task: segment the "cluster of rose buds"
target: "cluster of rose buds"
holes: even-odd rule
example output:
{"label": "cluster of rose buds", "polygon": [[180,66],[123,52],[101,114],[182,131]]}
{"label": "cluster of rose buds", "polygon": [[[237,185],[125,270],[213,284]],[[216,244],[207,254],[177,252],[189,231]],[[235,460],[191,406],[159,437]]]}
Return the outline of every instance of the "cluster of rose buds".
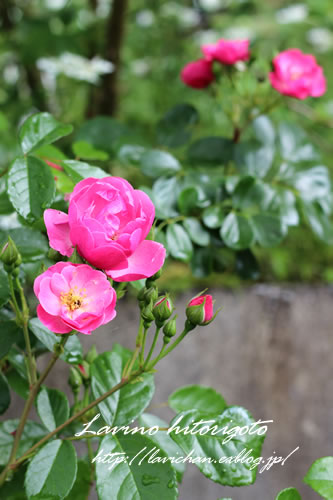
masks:
{"label": "cluster of rose buds", "polygon": [[[318,97],[322,95],[326,92],[326,81],[322,67],[318,65],[317,61],[313,55],[305,54],[299,49],[288,49],[277,55],[273,60],[273,70],[269,75],[269,79],[272,85],[279,93],[302,100],[308,97]],[[233,65],[240,61],[246,61],[250,58],[249,44],[249,40],[229,40],[221,39],[215,44],[205,45],[201,47],[202,52],[204,57],[196,61],[188,63],[181,71],[181,78],[184,83],[189,86],[196,89],[202,89],[207,87],[216,80],[213,68],[214,61],[227,66]]]}

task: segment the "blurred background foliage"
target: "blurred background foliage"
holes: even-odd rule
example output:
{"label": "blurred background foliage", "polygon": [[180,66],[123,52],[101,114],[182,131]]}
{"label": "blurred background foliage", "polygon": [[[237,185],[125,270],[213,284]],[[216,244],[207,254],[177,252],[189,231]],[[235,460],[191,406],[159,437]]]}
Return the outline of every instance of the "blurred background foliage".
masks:
{"label": "blurred background foliage", "polygon": [[[101,165],[115,175],[122,175],[138,186],[149,183],[139,170],[120,161],[114,152],[122,143],[153,147],[159,144],[156,126],[163,115],[175,105],[184,102],[194,105],[200,115],[193,128],[193,139],[218,133],[230,138],[233,134],[223,109],[229,94],[221,92],[213,99],[210,91],[200,92],[186,87],[179,79],[180,69],[189,61],[200,57],[200,44],[213,42],[220,38],[250,38],[252,53],[261,63],[259,69],[265,76],[270,68],[270,62],[276,53],[287,48],[295,47],[314,54],[324,68],[329,89],[322,98],[303,101],[288,99],[272,115],[273,122],[285,121],[297,124],[306,130],[312,143],[321,151],[324,164],[332,169],[333,86],[331,76],[333,72],[333,9],[330,0],[309,0],[298,3],[280,0],[186,0],[181,1],[163,0],[54,0],[1,0],[0,11],[0,167],[5,172],[18,151],[17,131],[24,117],[35,111],[48,111],[64,122],[73,124],[77,132],[75,138],[63,139],[62,149],[69,156],[92,158],[95,165]],[[241,268],[238,276],[227,268],[214,276],[214,282],[234,286],[239,285],[242,279],[320,282],[333,282],[333,247],[317,239],[306,225],[290,228],[287,238],[276,248],[257,248],[253,250],[261,271],[248,274]],[[109,146],[97,147],[104,122],[95,133],[97,152],[89,150],[84,142],[87,132],[85,120],[102,114],[116,116]],[[190,285],[193,279],[189,267],[181,262],[174,262],[167,273],[171,283],[181,275],[183,288]]]}

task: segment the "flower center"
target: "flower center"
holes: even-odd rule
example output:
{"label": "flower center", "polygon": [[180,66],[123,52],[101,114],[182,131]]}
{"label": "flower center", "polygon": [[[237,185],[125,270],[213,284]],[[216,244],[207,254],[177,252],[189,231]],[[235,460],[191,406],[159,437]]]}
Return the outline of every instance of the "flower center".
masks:
{"label": "flower center", "polygon": [[73,311],[79,309],[83,304],[84,299],[86,296],[86,294],[81,294],[82,290],[83,289],[77,290],[70,289],[67,293],[62,292],[60,296],[60,300],[62,304],[66,305],[69,311]]}

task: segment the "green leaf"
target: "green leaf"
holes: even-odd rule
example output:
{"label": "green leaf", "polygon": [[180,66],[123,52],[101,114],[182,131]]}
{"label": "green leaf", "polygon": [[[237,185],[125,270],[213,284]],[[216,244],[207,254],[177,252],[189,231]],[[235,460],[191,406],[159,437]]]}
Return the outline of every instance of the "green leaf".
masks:
{"label": "green leaf", "polygon": [[318,238],[328,244],[333,244],[333,225],[329,217],[323,210],[319,202],[301,202],[300,205],[305,218],[309,224],[312,230]]}
{"label": "green leaf", "polygon": [[34,156],[18,157],[11,166],[8,175],[8,194],[11,202],[18,213],[30,223],[37,221],[42,218],[45,209],[49,207],[54,199],[55,191],[55,185],[54,178],[47,164]]}
{"label": "green leaf", "polygon": [[75,481],[77,470],[77,460],[75,448],[69,441],[63,441],[57,439],[46,444],[33,458],[28,466],[25,481],[25,487],[28,498],[32,500],[44,498],[49,498],[64,499],[70,491]]}
{"label": "green leaf", "polygon": [[96,466],[97,486],[98,495],[100,500],[118,500],[122,499],[149,500],[175,500],[178,495],[176,473],[169,462],[163,463],[158,462],[150,463],[140,455],[136,460],[135,458],[143,449],[150,450],[158,449],[158,457],[165,458],[165,453],[157,448],[154,442],[147,437],[139,434],[131,435],[119,435],[113,436],[110,434],[103,438],[100,446],[99,453],[102,456],[108,453],[114,454],[119,453],[121,457],[127,457],[124,462],[120,463],[113,467],[106,463],[102,463],[97,460]]}
{"label": "green leaf", "polygon": [[109,157],[108,153],[97,149],[90,144],[84,141],[77,141],[72,144],[72,148],[73,152],[76,157],[85,159],[86,160],[97,160],[104,161],[108,159]]}
{"label": "green leaf", "polygon": [[75,141],[84,141],[94,146],[97,150],[101,150],[113,154],[121,139],[128,139],[130,132],[127,127],[116,120],[112,118],[104,116],[99,116],[85,122],[79,129],[75,135]]}
{"label": "green leaf", "polygon": [[23,377],[14,369],[13,369],[6,373],[6,374],[8,382],[12,390],[17,393],[20,397],[26,400],[28,398],[30,390],[28,381]]}
{"label": "green leaf", "polygon": [[209,234],[202,226],[199,220],[193,217],[187,217],[183,222],[183,224],[190,237],[192,241],[198,245],[203,247],[208,246],[210,242],[210,238]]}
{"label": "green leaf", "polygon": [[313,201],[328,197],[331,192],[331,185],[329,172],[326,166],[316,166],[306,170],[296,172],[293,177],[289,178],[289,183],[294,187],[295,187],[304,201]]}
{"label": "green leaf", "polygon": [[92,177],[100,179],[106,177],[110,175],[102,169],[98,167],[92,166],[87,163],[82,162],[74,160],[64,160],[63,163],[64,170],[75,183],[79,182],[85,178]]}
{"label": "green leaf", "polygon": [[[153,375],[145,373],[110,396],[98,405],[100,411],[104,419],[108,425],[121,425],[128,424],[139,416],[147,406],[151,400],[154,393],[154,382]],[[99,397],[121,381],[123,370],[126,363],[131,355],[129,351],[122,349],[103,353],[96,358],[91,366],[92,392],[95,398]]]}
{"label": "green leaf", "polygon": [[[17,430],[19,423],[19,419],[14,419],[12,420],[7,420],[0,423],[0,465],[6,465],[9,459],[14,439],[13,433]],[[35,422],[27,420],[21,438],[17,456],[20,456],[28,450],[31,446],[44,437],[46,432],[45,427]]]}
{"label": "green leaf", "polygon": [[264,115],[261,115],[252,122],[252,126],[257,140],[264,144],[274,145],[276,135],[271,119]]}
{"label": "green leaf", "polygon": [[197,210],[197,208],[202,206],[206,204],[205,195],[202,191],[199,186],[187,186],[181,191],[178,197],[178,206],[181,213],[185,215],[189,215]]}
{"label": "green leaf", "polygon": [[[60,342],[61,336],[55,334],[49,330],[42,324],[38,318],[34,318],[29,321],[29,328],[40,341],[46,346],[49,351],[53,352],[55,344]],[[83,359],[82,347],[77,335],[71,335],[67,341],[64,347],[64,353],[59,357],[68,363],[73,364],[78,364],[82,363]]]}
{"label": "green leaf", "polygon": [[184,228],[179,224],[176,223],[168,225],[166,233],[167,246],[171,256],[177,259],[187,262],[191,259],[193,252],[193,247],[190,239],[187,233]]}
{"label": "green leaf", "polygon": [[83,460],[78,460],[77,465],[78,465],[76,479],[73,487],[70,491],[67,497],[66,495],[66,500],[87,500],[88,498],[91,486],[90,481],[90,474],[91,464]]}
{"label": "green leaf", "polygon": [[175,177],[168,178],[162,177],[155,182],[152,189],[152,200],[154,203],[156,210],[156,217],[160,219],[166,219],[174,217],[178,215],[178,211],[176,209],[176,204],[179,191],[179,186],[177,178]]}
{"label": "green leaf", "polygon": [[222,396],[212,388],[200,385],[189,385],[180,388],[175,391],[169,396],[168,401],[169,406],[176,412],[181,412],[195,409],[204,412],[208,410],[213,414],[217,414],[223,411],[228,406]]}
{"label": "green leaf", "polygon": [[199,278],[206,278],[212,272],[213,268],[213,262],[212,249],[208,247],[203,248],[196,248],[191,260],[190,264],[193,276]]}
{"label": "green leaf", "polygon": [[[153,435],[150,435],[149,438],[152,441],[170,457],[176,457],[182,455],[182,451],[180,448],[165,430],[164,431],[160,431]],[[148,413],[145,413],[140,416],[139,421],[139,425],[143,426],[146,428],[151,428],[155,426],[162,428],[168,428],[168,423],[156,416]],[[172,465],[176,471],[178,481],[180,482],[185,471],[185,464],[181,463],[175,463],[170,465]]]}
{"label": "green leaf", "polygon": [[27,118],[23,124],[19,132],[19,138],[21,145],[24,154],[30,153],[35,150],[46,144],[50,144],[62,137],[68,135],[73,131],[73,126],[64,124],[58,121],[49,113],[44,112],[32,115]]}
{"label": "green leaf", "polygon": [[247,280],[251,280],[253,281],[258,279],[260,275],[260,269],[257,261],[254,255],[249,248],[245,250],[239,251],[236,254],[236,261],[235,268],[238,276],[239,276],[243,279]]}
{"label": "green leaf", "polygon": [[0,230],[0,247],[7,241],[9,235],[13,239],[21,255],[24,262],[38,261],[47,255],[49,248],[48,242],[46,237],[38,231],[28,227],[21,227],[7,230]]}
{"label": "green leaf", "polygon": [[123,145],[122,145],[117,153],[117,157],[122,163],[126,164],[130,164],[139,165],[141,161],[142,155],[147,151],[145,147],[138,145],[125,144]]}
{"label": "green leaf", "polygon": [[237,144],[234,153],[234,157],[237,168],[240,173],[244,175],[249,175],[257,177],[265,177],[273,162],[275,149],[273,145],[266,145],[262,146],[258,141],[246,141]]}
{"label": "green leaf", "polygon": [[194,126],[199,120],[199,115],[196,109],[191,104],[178,104],[167,112],[162,119],[158,122],[156,130],[158,143],[167,147],[176,148],[182,146],[190,140]]}
{"label": "green leaf", "polygon": [[188,150],[188,158],[189,162],[205,164],[224,165],[232,160],[234,143],[229,139],[221,137],[206,137],[197,140],[191,144]]}
{"label": "green leaf", "polygon": [[7,187],[6,177],[4,177],[6,176],[0,177],[0,215],[2,215],[11,214],[14,210],[13,206],[10,201],[8,196]]}
{"label": "green leaf", "polygon": [[254,231],[255,237],[259,244],[264,247],[271,247],[279,244],[286,234],[286,228],[281,219],[273,215],[267,214],[260,214],[253,216],[250,220]]}
{"label": "green leaf", "polygon": [[[264,436],[248,432],[243,434],[232,432],[227,435],[223,434],[223,428],[233,429],[251,427],[255,422],[249,412],[243,408],[234,406],[226,409],[219,415],[208,414],[195,410],[190,410],[176,416],[169,426],[170,435],[186,454],[191,452],[191,459],[202,458],[194,463],[205,476],[214,481],[227,486],[242,486],[254,483],[256,476],[256,468],[253,461],[261,456],[261,449]],[[247,456],[248,460],[235,463],[227,463],[231,456],[237,458],[240,454]],[[182,429],[188,426],[192,434],[176,433],[176,428],[172,429],[173,425]],[[210,430],[214,426],[222,432],[212,434]],[[209,420],[209,424],[205,423],[200,424],[201,420]],[[201,461],[204,457],[208,461]],[[249,457],[253,457],[251,462]]]}
{"label": "green leaf", "polygon": [[1,266],[0,269],[0,307],[1,307],[7,303],[10,298],[10,292],[8,278],[7,274]]}
{"label": "green leaf", "polygon": [[140,163],[142,172],[149,177],[156,178],[162,176],[169,176],[173,175],[181,170],[181,166],[178,160],[174,156],[167,152],[159,150],[151,150],[144,153],[141,157]]}
{"label": "green leaf", "polygon": [[6,378],[0,371],[0,415],[2,415],[8,408],[10,404],[11,399],[10,396],[10,392],[8,383]]}
{"label": "green leaf", "polygon": [[305,132],[300,128],[294,124],[284,122],[279,124],[278,133],[278,144],[282,158],[288,161],[295,163],[306,161],[315,161],[319,159],[318,153],[312,144],[309,145]]}
{"label": "green leaf", "polygon": [[64,393],[56,389],[46,388],[42,388],[37,397],[36,401],[37,411],[40,418],[43,423],[48,430],[52,431],[67,420],[69,416],[69,403]]}
{"label": "green leaf", "polygon": [[27,369],[26,361],[24,355],[19,352],[17,348],[14,347],[13,346],[7,356],[7,358],[10,363],[24,379],[28,380]]}
{"label": "green leaf", "polygon": [[202,215],[202,219],[204,223],[208,228],[215,229],[221,227],[223,220],[224,216],[222,208],[219,206],[210,206],[205,209]]}
{"label": "green leaf", "polygon": [[238,250],[244,249],[250,247],[253,243],[254,239],[254,235],[252,227],[249,222],[246,218],[240,215],[233,213],[229,213],[227,217],[224,220],[220,232],[221,237],[227,246],[232,248]]}
{"label": "green leaf", "polygon": [[312,464],[304,478],[304,482],[307,484],[315,491],[324,498],[328,500],[332,500],[333,496],[333,459],[332,455],[327,457],[324,457],[317,460]]}
{"label": "green leaf", "polygon": [[278,493],[275,500],[302,500],[301,497],[301,496],[298,491],[294,488],[286,488]]}
{"label": "green leaf", "polygon": [[[20,337],[21,330],[13,320],[9,320],[0,318],[0,333],[1,331],[0,340],[0,359],[4,357],[10,350],[13,344],[17,342]],[[1,272],[0,274],[0,284],[1,282]]]}
{"label": "green leaf", "polygon": [[3,499],[8,500],[26,500],[27,498],[24,491],[24,480],[26,469],[24,465],[21,465],[15,472],[12,477],[7,477],[6,482],[2,485],[1,490],[1,495]]}

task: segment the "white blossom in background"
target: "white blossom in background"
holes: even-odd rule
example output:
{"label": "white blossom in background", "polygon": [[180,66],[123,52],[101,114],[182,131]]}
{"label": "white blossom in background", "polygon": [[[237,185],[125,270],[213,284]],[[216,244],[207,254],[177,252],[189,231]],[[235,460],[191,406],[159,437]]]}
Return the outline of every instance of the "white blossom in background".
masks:
{"label": "white blossom in background", "polygon": [[325,52],[329,50],[333,47],[333,32],[326,28],[313,28],[307,32],[306,37],[309,43],[313,45],[317,51],[321,52]]}
{"label": "white blossom in background", "polygon": [[45,0],[45,6],[50,10],[55,10],[53,11],[59,10],[64,8],[68,2],[68,0]]}
{"label": "white blossom in background", "polygon": [[177,18],[180,25],[186,28],[191,28],[197,26],[200,22],[200,15],[198,11],[192,8],[186,7],[180,5],[175,2],[168,2],[162,6],[161,11],[161,15],[167,17],[171,16]]}
{"label": "white blossom in background", "polygon": [[10,85],[16,84],[20,76],[19,67],[15,64],[7,64],[4,69],[3,72],[3,77],[5,82]]}
{"label": "white blossom in background", "polygon": [[199,46],[203,45],[212,44],[216,43],[219,38],[221,38],[221,34],[219,32],[212,30],[202,30],[197,32],[193,35],[194,42],[195,41]]}
{"label": "white blossom in background", "polygon": [[283,24],[296,23],[304,21],[308,15],[308,9],[307,5],[303,4],[295,4],[281,9],[277,11],[276,15],[276,19],[279,24]]}
{"label": "white blossom in background", "polygon": [[223,34],[223,38],[232,39],[248,39],[253,40],[256,38],[256,34],[255,30],[249,27],[245,26],[235,26],[224,30]]}
{"label": "white blossom in background", "polygon": [[131,72],[137,76],[144,76],[149,72],[151,68],[151,64],[150,61],[146,58],[142,58],[144,59],[137,59],[132,61],[130,66]]}
{"label": "white blossom in background", "polygon": [[56,58],[42,58],[37,61],[37,67],[43,72],[45,77],[44,81],[51,83],[51,81],[56,79],[57,75],[63,74],[70,78],[94,84],[98,84],[99,78],[102,74],[111,73],[115,66],[110,62],[98,57],[95,57],[90,60],[74,53],[65,52]]}
{"label": "white blossom in background", "polygon": [[147,27],[151,26],[154,22],[155,21],[155,17],[154,12],[148,9],[144,9],[146,10],[139,11],[136,16],[136,22],[139,26],[143,27]]}
{"label": "white blossom in background", "polygon": [[101,18],[103,18],[107,17],[111,9],[112,3],[112,1],[108,0],[98,0],[97,5],[96,11],[96,15]]}
{"label": "white blossom in background", "polygon": [[213,12],[220,9],[226,7],[231,4],[231,0],[197,0],[198,5],[204,10],[208,12]]}

